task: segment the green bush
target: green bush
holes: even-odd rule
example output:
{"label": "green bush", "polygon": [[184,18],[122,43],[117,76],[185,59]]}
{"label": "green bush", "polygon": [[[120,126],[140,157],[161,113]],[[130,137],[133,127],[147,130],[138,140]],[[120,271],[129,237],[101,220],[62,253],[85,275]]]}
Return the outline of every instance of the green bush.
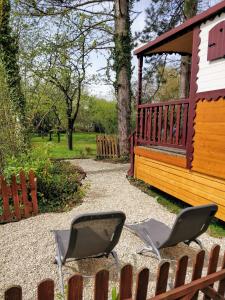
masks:
{"label": "green bush", "polygon": [[83,195],[83,191],[81,182],[85,175],[84,171],[79,167],[72,165],[68,162],[60,161],[51,161],[48,157],[48,148],[42,149],[36,147],[26,154],[24,153],[18,157],[11,157],[7,159],[6,167],[3,169],[3,174],[9,182],[12,174],[18,175],[21,169],[23,169],[27,175],[30,169],[34,170],[37,178],[38,202],[40,212],[45,212],[62,211],[67,210],[80,201]]}

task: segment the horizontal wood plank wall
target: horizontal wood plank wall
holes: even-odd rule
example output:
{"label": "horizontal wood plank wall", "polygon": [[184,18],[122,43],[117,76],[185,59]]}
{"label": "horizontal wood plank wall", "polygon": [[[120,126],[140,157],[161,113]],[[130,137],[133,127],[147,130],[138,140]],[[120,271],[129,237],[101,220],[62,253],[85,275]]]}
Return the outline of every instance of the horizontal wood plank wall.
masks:
{"label": "horizontal wood plank wall", "polygon": [[216,203],[219,207],[217,217],[225,221],[225,180],[222,180],[195,172],[186,169],[138,155],[135,155],[135,178],[139,179],[181,200],[191,205],[202,205],[208,203]]}
{"label": "horizontal wood plank wall", "polygon": [[225,99],[221,99],[213,101],[199,101],[197,105],[195,123],[194,148],[194,152],[192,166],[192,170],[200,172],[205,174],[214,176],[220,178],[225,179]]}
{"label": "horizontal wood plank wall", "polygon": [[134,152],[137,156],[138,155],[152,159],[171,164],[177,166],[185,168],[186,166],[186,158],[185,156],[174,154],[176,153],[169,154],[148,148],[139,146],[137,146],[134,148]]}

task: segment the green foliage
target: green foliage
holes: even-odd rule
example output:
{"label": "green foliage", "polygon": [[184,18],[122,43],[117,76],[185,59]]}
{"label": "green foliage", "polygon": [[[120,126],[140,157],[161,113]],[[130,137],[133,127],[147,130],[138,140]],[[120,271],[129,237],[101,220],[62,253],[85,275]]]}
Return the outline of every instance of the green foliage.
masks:
{"label": "green foliage", "polygon": [[22,135],[20,123],[18,122],[17,115],[10,100],[9,89],[6,81],[4,68],[2,64],[0,58],[0,129],[1,127],[0,134],[0,173],[2,173],[2,169],[5,163],[6,155],[16,155],[20,153],[24,150],[23,135]]}
{"label": "green foliage", "polygon": [[7,83],[9,90],[10,99],[16,110],[22,124],[25,124],[25,99],[21,90],[20,80],[21,81],[19,70],[18,61],[18,49],[19,51],[18,42],[16,36],[12,32],[10,24],[10,16],[11,8],[9,0],[1,0],[0,3],[0,57],[4,66],[6,77]]}
{"label": "green foliage", "polygon": [[[39,147],[45,149],[46,145],[48,145],[48,153],[49,157],[54,159],[73,158],[78,158],[83,157],[81,158],[95,157],[96,155],[96,133],[93,133],[77,132],[73,134],[74,145],[74,149],[70,152],[67,148],[67,141],[66,134],[61,134],[61,142],[59,143],[57,142],[57,138],[54,134],[53,139],[50,143],[48,137],[33,136],[31,140],[32,145],[35,147]],[[89,148],[88,150],[86,149]]]}
{"label": "green foliage", "polygon": [[116,289],[114,286],[112,289],[112,300],[119,300],[119,294],[118,294]]}
{"label": "green foliage", "polygon": [[38,148],[37,147],[27,153],[23,154],[18,157],[10,157],[7,159],[7,163],[3,171],[3,174],[9,181],[12,174],[18,175],[20,170],[23,169],[27,175],[30,169],[34,170],[37,177],[38,201],[39,208],[41,212],[49,212],[66,210],[78,202],[79,202],[83,195],[83,192],[81,188],[81,180],[84,178],[85,174],[81,169],[71,165],[69,162],[52,162],[49,158],[48,149]]}

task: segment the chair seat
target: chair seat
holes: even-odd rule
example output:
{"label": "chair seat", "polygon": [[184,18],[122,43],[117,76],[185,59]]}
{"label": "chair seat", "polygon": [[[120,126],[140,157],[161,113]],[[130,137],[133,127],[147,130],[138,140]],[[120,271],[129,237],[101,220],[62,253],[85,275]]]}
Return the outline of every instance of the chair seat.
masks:
{"label": "chair seat", "polygon": [[156,247],[156,248],[160,249],[160,247],[168,238],[171,232],[171,228],[166,225],[163,223],[154,219],[150,219],[148,220],[140,223],[129,225],[126,224],[125,226],[135,233],[138,237],[144,241],[147,246],[149,246],[149,239],[151,239],[151,240]]}

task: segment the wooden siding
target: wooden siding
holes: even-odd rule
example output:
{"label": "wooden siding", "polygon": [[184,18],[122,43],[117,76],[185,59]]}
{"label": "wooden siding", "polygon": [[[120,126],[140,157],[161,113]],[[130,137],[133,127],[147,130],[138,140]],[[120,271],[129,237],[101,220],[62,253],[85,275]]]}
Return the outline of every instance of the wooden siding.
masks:
{"label": "wooden siding", "polygon": [[142,180],[147,183],[191,205],[202,205],[208,203],[216,203],[219,207],[217,217],[225,221],[225,180],[222,180],[202,174],[169,164],[138,155],[135,155],[135,167],[134,174],[135,178]]}
{"label": "wooden siding", "polygon": [[225,99],[222,98],[217,101],[199,101],[197,105],[195,123],[194,130],[195,128],[194,143],[194,152],[192,166],[192,170],[199,172],[219,178],[225,179],[225,112]]}
{"label": "wooden siding", "polygon": [[201,31],[200,34],[200,39],[201,41],[199,47],[199,70],[197,75],[198,79],[197,81],[198,87],[197,93],[201,92],[214,90],[221,89],[225,88],[225,78],[224,74],[225,64],[225,57],[214,61],[207,61],[208,49],[208,41],[209,31],[217,24],[224,20],[225,20],[225,13],[223,13],[219,16],[218,16],[212,20],[210,20],[200,26]]}
{"label": "wooden siding", "polygon": [[171,164],[177,166],[179,166],[185,168],[186,166],[186,157],[175,153],[168,153],[156,150],[149,148],[138,146],[137,145],[134,149],[134,153],[137,155],[143,156],[148,158]]}

